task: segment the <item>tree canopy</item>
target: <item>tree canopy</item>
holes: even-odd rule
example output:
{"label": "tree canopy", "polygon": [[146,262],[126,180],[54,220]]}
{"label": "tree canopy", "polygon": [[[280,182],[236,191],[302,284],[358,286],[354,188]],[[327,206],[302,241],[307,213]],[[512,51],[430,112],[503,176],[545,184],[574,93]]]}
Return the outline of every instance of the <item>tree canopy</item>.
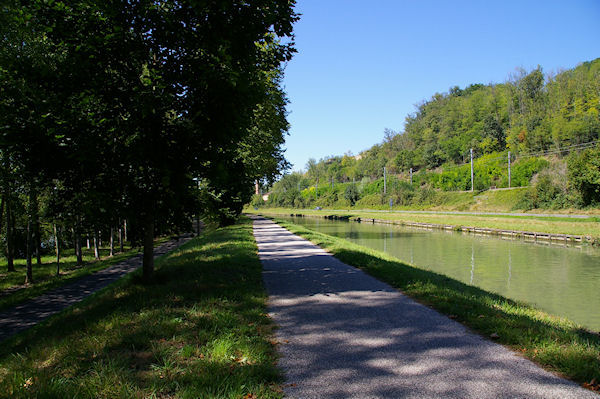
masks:
{"label": "tree canopy", "polygon": [[21,186],[32,204],[26,219],[37,224],[38,192],[51,187],[53,216],[73,225],[75,233],[126,219],[144,233],[145,252],[144,269],[148,277],[152,271],[151,244],[157,226],[184,226],[202,208],[211,219],[224,223],[231,221],[250,198],[253,180],[273,180],[286,164],[281,147],[288,128],[285,107],[287,100],[281,86],[282,65],[294,54],[292,29],[297,17],[293,9],[294,1],[265,0],[249,2],[239,0],[181,1],[25,1],[13,0],[3,3],[0,33],[0,144],[5,185],[12,179]]}

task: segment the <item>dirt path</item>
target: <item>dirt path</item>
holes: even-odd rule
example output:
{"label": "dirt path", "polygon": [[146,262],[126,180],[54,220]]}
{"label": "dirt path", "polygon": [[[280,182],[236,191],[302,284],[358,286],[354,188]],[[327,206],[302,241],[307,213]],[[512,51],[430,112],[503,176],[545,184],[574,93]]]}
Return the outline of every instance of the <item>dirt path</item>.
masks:
{"label": "dirt path", "polygon": [[[84,277],[66,285],[50,291],[38,297],[6,310],[0,313],[0,342],[43,321],[47,318],[79,302],[90,295],[140,267],[143,255],[139,254],[119,263],[90,275]],[[173,250],[191,239],[189,237],[184,237],[177,240],[172,240],[155,247],[154,254],[155,258]]]}
{"label": "dirt path", "polygon": [[597,395],[550,373],[507,349],[470,332],[462,325],[416,302],[359,270],[342,263],[320,248],[268,220],[255,217],[254,232],[264,270],[264,279],[269,295],[269,313],[280,328],[276,331],[281,357],[278,363],[286,375],[285,394],[291,398],[581,398],[600,399]]}

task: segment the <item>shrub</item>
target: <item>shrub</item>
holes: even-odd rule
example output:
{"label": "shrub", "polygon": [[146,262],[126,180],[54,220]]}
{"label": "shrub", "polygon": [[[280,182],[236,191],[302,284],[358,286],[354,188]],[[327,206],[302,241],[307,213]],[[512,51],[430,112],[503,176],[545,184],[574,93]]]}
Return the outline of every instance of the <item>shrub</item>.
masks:
{"label": "shrub", "polygon": [[583,205],[594,205],[600,203],[600,147],[585,150],[578,154],[572,154],[568,161],[568,179],[571,186],[578,191],[581,197]]}
{"label": "shrub", "polygon": [[344,192],[344,198],[349,202],[351,206],[355,206],[354,205],[358,200],[360,196],[359,195],[358,188],[353,184],[349,185],[347,185]]}

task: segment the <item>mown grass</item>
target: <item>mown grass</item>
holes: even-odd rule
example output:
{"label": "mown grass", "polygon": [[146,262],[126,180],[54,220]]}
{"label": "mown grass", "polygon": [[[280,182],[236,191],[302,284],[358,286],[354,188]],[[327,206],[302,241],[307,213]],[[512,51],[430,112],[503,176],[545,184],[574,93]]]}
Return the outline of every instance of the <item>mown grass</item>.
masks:
{"label": "mown grass", "polygon": [[273,326],[265,311],[266,295],[262,284],[260,263],[250,221],[245,219],[239,224],[221,229],[207,231],[178,250],[157,260],[153,283],[142,285],[139,271],[133,273],[75,307],[30,330],[2,343],[0,350],[0,397],[23,398],[169,398],[278,398],[282,396],[279,385],[280,375],[276,367],[271,331]]}
{"label": "mown grass", "polygon": [[589,236],[600,238],[600,224],[597,217],[590,216],[589,218],[581,219],[572,218],[507,215],[471,215],[439,213],[411,213],[359,211],[351,210],[332,210],[320,211],[303,209],[283,208],[265,208],[257,211],[249,208],[248,213],[257,213],[277,215],[301,214],[308,215],[317,215],[321,216],[331,214],[340,215],[347,215],[351,217],[370,218],[410,222],[428,223],[461,226],[490,228],[558,234],[565,234]]}
{"label": "mown grass", "polygon": [[390,284],[409,296],[462,323],[486,337],[495,337],[496,341],[510,347],[549,370],[559,373],[590,388],[600,389],[600,335],[589,331],[568,320],[550,315],[531,306],[493,294],[442,275],[406,264],[387,254],[357,245],[343,239],[316,232],[281,219],[275,219],[276,222],[327,250],[343,262],[360,268],[375,277]]}
{"label": "mown grass", "polygon": [[[42,264],[38,265],[33,258],[33,272],[34,282],[29,284],[25,285],[26,264],[25,259],[14,259],[15,272],[7,272],[7,259],[0,260],[0,311],[40,295],[47,291],[59,287],[84,276],[106,268],[122,261],[138,253],[141,249],[124,246],[124,252],[118,253],[116,248],[114,257],[109,257],[109,248],[100,248],[100,260],[95,260],[93,249],[84,248],[82,252],[84,264],[80,266],[76,266],[76,258],[72,249],[67,250],[61,255],[60,264],[60,274],[56,276],[56,259],[54,255],[46,255],[41,258]],[[156,240],[155,245],[165,242],[168,238],[160,238]]]}

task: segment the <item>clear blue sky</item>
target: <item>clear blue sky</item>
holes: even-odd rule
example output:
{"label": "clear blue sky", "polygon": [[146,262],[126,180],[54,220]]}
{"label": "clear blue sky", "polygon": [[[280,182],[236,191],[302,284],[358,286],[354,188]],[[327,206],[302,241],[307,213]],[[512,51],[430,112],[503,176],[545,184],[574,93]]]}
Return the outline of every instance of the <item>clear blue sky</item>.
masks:
{"label": "clear blue sky", "polygon": [[415,111],[414,105],[438,92],[447,92],[450,87],[457,85],[463,88],[472,83],[502,83],[519,67],[529,70],[540,64],[546,73],[574,67],[579,63],[600,57],[600,0],[521,1],[344,0],[298,0],[296,10],[303,15],[295,27],[297,55],[286,67],[284,84],[290,100],[288,108],[291,127],[286,143],[286,157],[293,165],[293,170],[303,169],[310,157],[317,159],[330,155],[342,155],[349,150],[356,154],[382,141],[384,128],[402,131],[406,115]]}

